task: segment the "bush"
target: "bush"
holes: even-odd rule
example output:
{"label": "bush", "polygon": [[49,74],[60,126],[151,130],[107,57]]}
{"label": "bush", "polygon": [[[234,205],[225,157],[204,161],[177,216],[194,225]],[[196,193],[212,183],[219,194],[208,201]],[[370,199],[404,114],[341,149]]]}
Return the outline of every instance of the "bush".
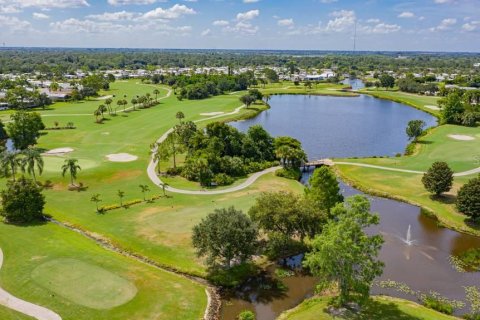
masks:
{"label": "bush", "polygon": [[180,175],[182,172],[182,168],[180,167],[176,167],[178,168],[168,168],[166,172],[168,176],[169,175],[173,176]]}
{"label": "bush", "polygon": [[415,152],[416,144],[415,142],[411,142],[413,143],[408,144],[405,150],[405,155],[411,155]]}
{"label": "bush", "polygon": [[208,280],[212,282],[215,285],[229,288],[233,288],[238,286],[242,284],[247,280],[255,275],[259,274],[260,270],[254,263],[242,263],[244,264],[237,265],[231,268],[227,269],[220,268],[211,270],[208,276]]}
{"label": "bush", "polygon": [[278,165],[278,162],[274,161],[267,161],[263,162],[251,162],[245,165],[245,171],[248,173],[253,173],[257,172],[262,171],[271,167]]}
{"label": "bush", "polygon": [[479,177],[472,179],[460,188],[457,195],[456,206],[459,211],[477,221],[480,217],[480,175]]}
{"label": "bush", "polygon": [[215,175],[213,181],[219,186],[223,186],[230,185],[236,180],[226,174],[222,173]]}
{"label": "bush", "polygon": [[476,271],[480,271],[480,248],[472,248],[457,256],[457,258],[461,260],[462,265],[466,267],[468,269]]}
{"label": "bush", "polygon": [[298,168],[284,168],[277,170],[275,173],[276,176],[294,180],[300,180],[302,174],[300,169]]}
{"label": "bush", "polygon": [[255,313],[249,310],[245,310],[241,312],[238,317],[238,320],[256,320]]}
{"label": "bush", "polygon": [[431,293],[427,295],[422,295],[421,300],[424,306],[426,307],[437,311],[448,315],[452,315],[455,307],[453,303],[442,297],[437,293]]}
{"label": "bush", "polygon": [[467,314],[463,316],[464,319],[469,320],[480,320],[480,313],[478,314]]}

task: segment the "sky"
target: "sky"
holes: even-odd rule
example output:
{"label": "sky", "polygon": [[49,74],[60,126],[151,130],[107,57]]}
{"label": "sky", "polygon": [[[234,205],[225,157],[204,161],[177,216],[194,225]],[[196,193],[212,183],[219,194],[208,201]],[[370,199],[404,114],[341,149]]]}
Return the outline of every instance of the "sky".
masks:
{"label": "sky", "polygon": [[51,47],[167,48],[244,49],[345,50],[353,50],[355,37],[357,50],[413,51],[457,51],[480,52],[480,0],[370,0],[362,1],[340,0],[111,0],[0,0],[0,44],[9,47],[18,46]]}

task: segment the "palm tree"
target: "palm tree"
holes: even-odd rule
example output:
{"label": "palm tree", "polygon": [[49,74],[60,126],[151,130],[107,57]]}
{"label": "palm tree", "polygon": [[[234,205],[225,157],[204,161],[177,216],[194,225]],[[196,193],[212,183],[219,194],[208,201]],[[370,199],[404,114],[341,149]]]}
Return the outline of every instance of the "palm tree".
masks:
{"label": "palm tree", "polygon": [[125,192],[124,192],[120,190],[119,191],[118,189],[117,194],[120,200],[120,206],[123,207],[123,199],[125,195]]}
{"label": "palm tree", "polygon": [[92,196],[90,200],[91,202],[95,202],[96,204],[96,211],[99,212],[99,210],[98,203],[102,201],[100,198],[100,194],[96,194],[92,195]]}
{"label": "palm tree", "polygon": [[99,119],[98,118],[100,115],[101,117],[101,112],[98,108],[97,110],[95,110],[93,114],[94,114],[96,121],[96,123],[100,123]]}
{"label": "palm tree", "polygon": [[77,176],[78,171],[82,169],[81,168],[78,164],[78,160],[73,158],[71,159],[67,159],[64,161],[64,165],[62,167],[62,176],[64,177],[68,170],[71,180],[71,185],[75,187],[75,180]]}
{"label": "palm tree", "polygon": [[150,191],[149,187],[147,186],[149,185],[139,185],[139,189],[140,187],[142,194],[143,192],[143,198],[144,202],[146,200],[145,197],[145,193]]}
{"label": "palm tree", "polygon": [[185,117],[184,113],[180,111],[179,110],[176,114],[176,118],[179,120],[180,124]]}
{"label": "palm tree", "polygon": [[123,112],[125,112],[125,108],[128,103],[127,100],[123,99],[122,102],[123,108]]}
{"label": "palm tree", "polygon": [[37,167],[40,176],[43,172],[44,162],[40,152],[37,148],[28,148],[22,152],[23,156],[21,160],[21,165],[22,171],[27,171],[32,177],[36,183],[35,167]]}
{"label": "palm tree", "polygon": [[160,186],[162,187],[162,191],[165,198],[166,196],[166,187],[169,185],[166,183],[160,183]]}
{"label": "palm tree", "polygon": [[101,104],[100,106],[99,104],[98,110],[100,111],[102,118],[103,120],[104,118],[104,112],[107,111],[107,107],[103,104]]}
{"label": "palm tree", "polygon": [[110,98],[109,98],[105,100],[105,103],[109,112],[110,116],[112,112],[111,107],[111,103],[114,101]]}
{"label": "palm tree", "polygon": [[2,175],[7,176],[11,174],[13,181],[15,181],[15,175],[16,177],[17,168],[21,165],[20,160],[18,157],[18,152],[5,150],[0,155],[0,162],[2,170]]}
{"label": "palm tree", "polygon": [[158,101],[158,97],[157,99],[159,93],[161,92],[157,89],[156,88],[153,92],[154,95],[155,93],[155,100]]}
{"label": "palm tree", "polygon": [[135,106],[137,103],[137,99],[136,98],[132,98],[131,101],[132,107],[133,105],[133,109],[135,112]]}

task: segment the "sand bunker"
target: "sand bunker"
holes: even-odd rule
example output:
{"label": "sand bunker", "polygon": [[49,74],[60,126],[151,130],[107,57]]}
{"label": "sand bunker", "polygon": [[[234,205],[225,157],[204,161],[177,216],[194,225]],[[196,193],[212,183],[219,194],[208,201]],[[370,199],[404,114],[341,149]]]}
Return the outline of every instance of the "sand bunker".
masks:
{"label": "sand bunker", "polygon": [[211,112],[207,113],[200,113],[201,116],[212,116],[224,114],[224,112]]}
{"label": "sand bunker", "polygon": [[105,135],[110,135],[110,132],[103,132],[100,134]]}
{"label": "sand bunker", "polygon": [[117,154],[110,154],[106,156],[109,161],[116,162],[129,162],[134,161],[138,159],[138,157],[127,153],[121,153]]}
{"label": "sand bunker", "polygon": [[74,149],[72,148],[67,147],[63,148],[58,148],[50,150],[42,154],[45,155],[64,155],[74,151]]}
{"label": "sand bunker", "polygon": [[474,137],[466,135],[458,135],[452,134],[447,136],[449,137],[456,140],[466,141],[470,141],[475,139]]}
{"label": "sand bunker", "polygon": [[431,105],[426,105],[423,107],[433,110],[439,110],[441,109],[437,106]]}
{"label": "sand bunker", "polygon": [[114,97],[112,95],[108,95],[106,96],[102,96],[97,98],[96,100],[104,100]]}

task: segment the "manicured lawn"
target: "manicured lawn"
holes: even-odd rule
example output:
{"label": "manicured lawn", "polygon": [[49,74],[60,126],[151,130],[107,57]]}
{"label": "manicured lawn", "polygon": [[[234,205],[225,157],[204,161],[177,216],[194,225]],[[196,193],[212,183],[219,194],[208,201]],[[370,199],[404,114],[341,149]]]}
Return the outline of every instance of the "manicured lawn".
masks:
{"label": "manicured lawn", "polygon": [[5,320],[32,320],[35,318],[32,318],[23,314],[7,308],[3,306],[0,306],[0,319]]}
{"label": "manicured lawn", "polygon": [[32,226],[20,226],[6,225],[2,223],[0,227],[0,246],[4,253],[4,265],[0,272],[0,286],[15,296],[48,308],[58,313],[64,320],[91,319],[200,319],[206,308],[206,298],[204,287],[182,277],[168,273],[104,249],[97,245],[91,240],[69,230],[50,223]]}
{"label": "manicured lawn", "polygon": [[[204,275],[204,266],[195,256],[190,243],[190,233],[193,226],[215,208],[233,205],[246,211],[260,191],[287,189],[292,188],[300,191],[303,187],[299,183],[270,175],[262,177],[251,187],[236,193],[217,196],[192,196],[173,194],[168,198],[161,198],[153,203],[137,205],[130,208],[110,211],[104,215],[95,214],[95,204],[90,201],[92,194],[99,193],[102,200],[101,205],[118,204],[117,190],[125,191],[124,201],[143,198],[139,185],[146,184],[152,189],[146,196],[162,194],[161,189],[151,183],[145,172],[149,161],[149,145],[179,121],[175,117],[176,111],[184,111],[187,120],[194,120],[206,118],[200,113],[219,112],[230,112],[241,105],[237,95],[226,95],[199,101],[178,101],[175,96],[162,100],[159,106],[119,115],[101,124],[94,123],[94,117],[76,117],[77,130],[50,131],[39,139],[39,147],[47,149],[66,147],[75,148],[74,152],[65,156],[55,156],[45,157],[45,171],[40,180],[52,180],[53,187],[45,191],[47,199],[46,213],[51,214],[54,218],[72,223],[89,231],[100,234],[126,249],[145,255],[157,261],[187,272]],[[86,188],[82,192],[68,191],[69,177],[61,178],[61,166],[64,160],[69,157],[77,158],[82,169],[78,175],[78,181],[83,183]],[[106,160],[106,155],[114,153],[128,153],[139,157],[137,161],[124,163],[116,163]],[[253,106],[251,110],[242,109],[239,114],[219,118],[214,121],[222,121],[255,114],[257,106]],[[115,82],[111,88],[126,84],[143,89],[152,87],[131,82]],[[168,182],[175,186],[188,184],[195,189],[190,183],[180,180]],[[50,126],[58,118],[53,116],[43,119]],[[206,125],[209,121],[205,121],[198,124],[200,126]],[[67,114],[71,111],[66,108],[61,111]],[[6,182],[2,179],[0,185]]]}
{"label": "manicured lawn", "polygon": [[279,317],[279,320],[314,320],[347,319],[370,320],[397,320],[401,319],[406,320],[452,320],[457,318],[445,315],[412,302],[395,298],[385,297],[374,297],[371,301],[360,314],[348,314],[345,316],[333,317],[325,311],[328,306],[329,297],[320,297],[308,300],[304,302],[297,307],[291,310],[286,312]]}
{"label": "manicured lawn", "polygon": [[407,93],[398,91],[389,91],[378,89],[364,89],[359,92],[371,95],[378,98],[390,100],[397,102],[406,104],[437,116],[439,115],[439,111],[431,108],[425,106],[438,106],[438,101],[441,97],[430,96],[426,96],[414,94]]}
{"label": "manicured lawn", "polygon": [[320,83],[316,84],[312,83],[312,88],[307,88],[301,83],[296,87],[293,82],[289,82],[288,81],[265,85],[265,89],[262,85],[257,87],[262,93],[267,94],[314,94],[336,96],[357,96],[356,93],[341,91],[341,90],[346,88],[349,86],[342,84]]}

